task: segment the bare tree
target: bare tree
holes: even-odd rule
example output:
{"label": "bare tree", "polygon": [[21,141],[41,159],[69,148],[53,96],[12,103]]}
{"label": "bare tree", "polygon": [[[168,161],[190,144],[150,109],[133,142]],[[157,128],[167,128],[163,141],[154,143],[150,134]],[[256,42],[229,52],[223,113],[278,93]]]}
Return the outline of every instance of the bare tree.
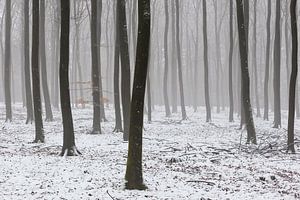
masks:
{"label": "bare tree", "polygon": [[271,16],[272,8],[271,10],[272,3],[271,5],[271,0],[268,0],[268,7],[267,22],[266,27],[267,25],[267,34],[266,53],[266,64],[265,69],[264,88],[264,120],[269,120],[269,81],[270,62],[270,41],[271,23]]}
{"label": "bare tree", "polygon": [[5,46],[4,65],[4,85],[5,95],[6,115],[6,122],[11,121],[12,121],[12,115],[11,96],[11,48],[11,0],[6,0],[6,5],[5,10],[6,8],[5,21]]}
{"label": "bare tree", "polygon": [[30,66],[30,57],[29,42],[30,38],[29,33],[29,1],[25,1],[23,2],[24,10],[23,8],[24,26],[24,31],[23,35],[24,39],[24,76],[25,82],[26,100],[27,118],[26,123],[32,123],[33,119],[33,114],[32,95],[31,85]]}
{"label": "bare tree", "polygon": [[39,0],[33,0],[32,9],[32,55],[31,53],[32,59],[31,63],[32,65],[32,77],[33,97],[34,109],[35,127],[36,131],[35,132],[35,138],[34,142],[36,143],[40,142],[44,143],[44,136],[43,123],[42,116],[41,103],[40,84],[40,80],[39,59],[39,4]]}
{"label": "bare tree", "polygon": [[91,42],[92,62],[92,73],[93,103],[93,111],[94,109],[93,116],[93,129],[91,133],[94,134],[100,134],[101,132],[100,108],[100,101],[99,80],[99,61],[98,56],[99,56],[98,52],[97,41],[97,11],[98,13],[97,1],[93,0],[95,1],[91,1]]}
{"label": "bare tree", "polygon": [[240,60],[241,60],[242,82],[243,87],[242,94],[242,101],[244,110],[246,126],[247,126],[247,143],[253,142],[251,143],[256,144],[256,135],[253,118],[252,114],[252,110],[250,100],[250,82],[248,66],[248,56],[246,40],[246,35],[244,23],[243,2],[242,0],[236,0],[237,12],[238,30],[239,38]]}
{"label": "bare tree", "polygon": [[127,180],[126,187],[128,189],[137,189],[142,190],[147,189],[143,182],[142,165],[142,142],[143,120],[143,116],[146,81],[147,77],[148,65],[149,52],[150,34],[150,25],[151,21],[150,12],[150,0],[140,0],[138,6],[138,38],[137,43],[136,62],[134,80],[132,98],[132,102],[130,116],[130,125],[129,144],[127,164],[126,173],[125,179]]}
{"label": "bare tree", "polygon": [[274,128],[278,128],[281,127],[281,112],[280,93],[280,82],[281,54],[280,35],[281,35],[280,24],[281,8],[280,4],[281,0],[276,0],[276,11],[275,30],[274,49],[274,55],[273,57],[274,61],[273,80],[274,100]]}
{"label": "bare tree", "polygon": [[209,76],[208,57],[208,48],[207,29],[207,15],[206,0],[201,1],[203,2],[203,35],[204,49],[203,54],[204,52],[204,79],[205,95],[206,113],[206,122],[210,122],[211,120],[211,109],[210,105],[209,88]]}
{"label": "bare tree", "polygon": [[291,0],[290,8],[291,18],[292,38],[292,68],[290,84],[289,99],[288,130],[288,141],[287,143],[288,147],[287,151],[292,151],[290,152],[295,153],[294,136],[294,130],[295,110],[295,99],[297,78],[298,70],[298,56],[297,58],[298,52],[298,38],[297,23],[296,10],[297,0]]}

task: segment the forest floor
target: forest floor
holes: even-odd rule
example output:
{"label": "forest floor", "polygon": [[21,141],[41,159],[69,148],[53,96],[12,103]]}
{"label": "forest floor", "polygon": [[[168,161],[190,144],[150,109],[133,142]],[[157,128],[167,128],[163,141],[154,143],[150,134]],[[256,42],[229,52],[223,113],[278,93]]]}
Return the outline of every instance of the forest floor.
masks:
{"label": "forest floor", "polygon": [[[283,112],[283,129],[272,129],[272,121],[266,122],[259,118],[255,118],[258,141],[258,145],[245,145],[246,132],[239,130],[239,120],[233,123],[228,123],[227,112],[217,113],[213,112],[213,123],[205,123],[205,110],[201,109],[195,113],[188,108],[188,120],[181,121],[180,113],[176,114],[169,118],[164,117],[163,109],[154,111],[152,123],[145,123],[144,134],[143,160],[144,180],[149,189],[145,191],[130,191],[124,190],[127,149],[128,144],[123,142],[121,133],[113,133],[114,125],[114,114],[112,109],[107,110],[107,122],[102,123],[102,135],[87,135],[92,125],[92,110],[90,106],[85,109],[73,109],[77,148],[82,152],[82,156],[74,157],[62,157],[58,156],[61,150],[62,138],[61,112],[54,111],[54,122],[44,122],[46,144],[36,144],[30,143],[34,138],[34,124],[25,125],[26,110],[19,104],[13,106],[14,119],[12,123],[4,123],[5,117],[4,105],[0,104],[0,199],[6,200],[55,199],[66,199],[70,200],[81,199],[117,200],[122,199],[236,199],[300,199],[300,154],[286,154],[287,116]],[[296,121],[296,150],[300,152],[300,120]]]}

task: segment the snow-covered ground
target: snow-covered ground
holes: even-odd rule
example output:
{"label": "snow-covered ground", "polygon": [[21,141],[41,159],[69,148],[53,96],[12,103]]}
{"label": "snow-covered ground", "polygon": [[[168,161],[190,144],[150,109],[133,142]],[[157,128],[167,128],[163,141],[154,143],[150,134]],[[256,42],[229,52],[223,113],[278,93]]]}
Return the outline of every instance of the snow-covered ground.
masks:
{"label": "snow-covered ground", "polygon": [[[213,113],[213,123],[205,123],[205,110],[201,109],[196,113],[188,109],[189,120],[180,121],[180,113],[165,119],[163,109],[154,111],[152,124],[145,123],[143,160],[145,182],[149,189],[145,191],[130,191],[124,190],[124,177],[126,165],[127,148],[128,144],[123,142],[121,133],[111,133],[114,128],[113,109],[107,110],[108,122],[102,123],[103,135],[87,135],[92,125],[92,108],[73,110],[77,146],[83,155],[76,157],[59,157],[62,141],[61,114],[55,110],[55,122],[44,122],[46,138],[46,144],[34,144],[30,143],[34,138],[34,125],[25,125],[26,111],[21,105],[13,105],[14,122],[4,124],[5,114],[4,104],[0,104],[0,199],[28,200],[33,199],[97,199],[101,200],[110,199],[242,199],[300,199],[300,154],[291,155],[285,153],[287,113],[283,114],[283,128],[279,130],[271,128],[273,123],[255,119],[259,145],[254,146],[245,144],[246,133],[238,130],[239,125],[238,118],[235,123],[227,123],[227,111],[220,114]],[[300,121],[296,120],[296,137],[298,142],[300,138]],[[299,142],[296,146],[300,152]]]}

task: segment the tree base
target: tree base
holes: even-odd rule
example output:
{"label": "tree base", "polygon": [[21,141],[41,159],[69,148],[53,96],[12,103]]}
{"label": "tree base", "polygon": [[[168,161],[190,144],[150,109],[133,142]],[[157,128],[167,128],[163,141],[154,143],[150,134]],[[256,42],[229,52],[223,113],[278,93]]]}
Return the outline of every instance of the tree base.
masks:
{"label": "tree base", "polygon": [[73,146],[68,148],[63,147],[62,152],[58,155],[63,156],[78,156],[83,154],[78,150],[76,146]]}
{"label": "tree base", "polygon": [[45,122],[50,122],[54,121],[53,117],[47,117],[45,120]]}
{"label": "tree base", "polygon": [[114,133],[118,133],[123,132],[122,128],[116,127],[115,127],[113,131]]}
{"label": "tree base", "polygon": [[26,124],[32,124],[34,120],[31,118],[27,118],[25,125]]}
{"label": "tree base", "polygon": [[88,133],[92,135],[97,135],[101,134],[101,130],[93,130]]}
{"label": "tree base", "polygon": [[31,143],[45,143],[45,140],[43,139],[38,138],[40,139],[36,139]]}
{"label": "tree base", "polygon": [[149,188],[143,183],[131,183],[127,182],[125,185],[125,189],[130,190],[145,190]]}

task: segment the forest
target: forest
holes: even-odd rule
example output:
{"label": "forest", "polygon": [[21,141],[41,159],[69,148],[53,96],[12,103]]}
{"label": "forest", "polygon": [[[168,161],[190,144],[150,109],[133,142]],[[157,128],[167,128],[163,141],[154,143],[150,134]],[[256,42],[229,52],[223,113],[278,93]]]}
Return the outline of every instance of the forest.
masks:
{"label": "forest", "polygon": [[300,104],[298,70],[299,53],[298,48],[298,18],[300,11],[296,0],[0,0],[0,195],[0,199],[102,199],[120,200],[131,199],[283,199],[300,199]]}

